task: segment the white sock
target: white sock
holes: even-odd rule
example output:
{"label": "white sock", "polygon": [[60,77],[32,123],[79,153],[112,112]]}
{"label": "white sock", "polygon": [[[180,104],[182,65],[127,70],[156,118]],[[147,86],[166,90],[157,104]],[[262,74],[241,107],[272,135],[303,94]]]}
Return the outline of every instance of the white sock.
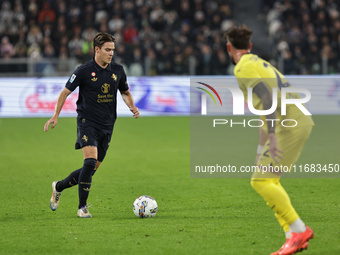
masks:
{"label": "white sock", "polygon": [[297,220],[290,225],[289,225],[291,232],[300,233],[304,232],[306,231],[306,227],[303,221],[299,218]]}
{"label": "white sock", "polygon": [[285,237],[286,239],[290,239],[291,237],[291,230],[289,230],[285,232]]}

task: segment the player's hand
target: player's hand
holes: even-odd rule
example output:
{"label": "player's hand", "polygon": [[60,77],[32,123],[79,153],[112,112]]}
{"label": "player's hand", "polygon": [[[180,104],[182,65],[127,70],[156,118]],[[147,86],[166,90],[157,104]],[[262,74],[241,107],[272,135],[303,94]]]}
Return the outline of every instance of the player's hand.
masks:
{"label": "player's hand", "polygon": [[52,124],[51,129],[52,129],[56,126],[58,122],[58,118],[54,117],[53,117],[47,121],[44,126],[44,132],[48,131],[49,126]]}
{"label": "player's hand", "polygon": [[277,145],[277,141],[276,136],[274,133],[270,133],[269,132],[268,137],[270,143],[269,147],[269,151],[272,157],[277,164],[279,160],[284,158],[279,154],[283,154],[284,152],[279,149]]}
{"label": "player's hand", "polygon": [[133,116],[136,120],[139,116],[140,117],[139,109],[138,108],[134,106],[135,107],[131,107],[130,110],[133,114]]}

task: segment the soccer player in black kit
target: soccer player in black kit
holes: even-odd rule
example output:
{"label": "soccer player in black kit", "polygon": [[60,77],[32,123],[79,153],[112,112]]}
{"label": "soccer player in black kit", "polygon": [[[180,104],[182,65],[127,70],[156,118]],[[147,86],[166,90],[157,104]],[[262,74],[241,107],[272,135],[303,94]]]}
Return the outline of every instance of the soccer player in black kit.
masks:
{"label": "soccer player in black kit", "polygon": [[60,181],[54,181],[52,184],[52,196],[50,200],[50,207],[54,211],[58,208],[62,191],[78,184],[79,203],[77,216],[83,218],[89,218],[93,216],[88,212],[87,201],[91,185],[92,177],[100,165],[104,158],[110,142],[117,114],[116,110],[117,106],[117,91],[119,90],[124,101],[132,113],[134,118],[139,118],[139,110],[135,105],[127,83],[125,71],[121,65],[111,62],[114,54],[115,46],[115,39],[111,34],[99,32],[95,37],[93,41],[93,46],[95,51],[95,55],[93,59],[77,68],[71,76],[62,92],[59,95],[52,118],[45,123],[44,130],[46,132],[51,124],[52,129],[56,126],[60,112],[68,96],[79,86],[79,97],[77,103],[77,140],[75,146],[76,149],[82,149],[84,159],[83,166],[79,169],[74,171],[67,177]]}

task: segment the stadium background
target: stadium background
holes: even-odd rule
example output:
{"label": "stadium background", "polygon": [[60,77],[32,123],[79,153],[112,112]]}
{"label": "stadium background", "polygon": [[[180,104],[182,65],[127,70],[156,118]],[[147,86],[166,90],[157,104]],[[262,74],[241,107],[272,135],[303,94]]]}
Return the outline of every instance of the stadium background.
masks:
{"label": "stadium background", "polygon": [[[255,31],[253,52],[272,63],[282,72],[289,75],[302,75],[308,86],[308,80],[326,79],[315,94],[323,97],[319,103],[325,111],[313,117],[317,125],[298,163],[339,164],[340,87],[339,82],[340,64],[340,4],[335,0],[278,1],[270,0],[219,1],[193,0],[154,0],[116,1],[112,0],[64,1],[15,0],[0,2],[0,140],[1,144],[0,217],[0,254],[78,254],[86,252],[90,254],[132,254],[144,249],[150,254],[268,254],[278,249],[283,241],[283,235],[271,212],[251,188],[247,179],[190,179],[190,146],[189,91],[190,75],[216,76],[232,75],[233,68],[226,51],[222,33],[235,23],[246,23]],[[142,111],[144,115],[141,119],[120,118],[115,129],[114,140],[100,174],[96,175],[91,196],[93,220],[84,224],[75,217],[76,189],[63,194],[61,207],[53,214],[48,207],[51,182],[77,168],[82,154],[73,150],[76,126],[74,118],[62,118],[53,132],[43,133],[43,124],[53,111],[55,99],[74,69],[83,62],[92,58],[91,42],[97,30],[113,33],[117,39],[114,61],[124,65],[136,100],[143,103]],[[299,179],[281,180],[291,196],[294,205],[316,232],[316,239],[311,242],[308,254],[340,254],[339,217],[339,179]],[[225,148],[226,155],[239,158],[246,164],[252,164],[257,141],[257,132],[241,129],[230,135],[230,145]],[[143,194],[155,196],[160,210],[154,220],[138,221],[132,213],[132,203],[136,197]],[[64,108],[63,116],[75,116],[74,107]],[[122,106],[120,113],[128,112]],[[163,117],[158,115],[176,115]]]}
{"label": "stadium background", "polygon": [[275,64],[286,74],[330,74],[339,73],[340,32],[339,3],[334,0],[320,0],[288,1],[262,0],[227,1],[185,0],[181,1],[167,0],[122,0],[118,1],[108,0],[87,0],[81,1],[49,0],[6,1],[2,0],[0,8],[0,35],[1,39],[0,54],[1,58],[0,71],[2,76],[17,75],[50,76],[69,75],[76,65],[92,58],[93,50],[91,44],[93,38],[97,31],[109,32],[115,35],[117,42],[115,61],[124,64],[128,75],[136,76],[147,75],[219,75],[232,74],[232,67],[227,56],[222,34],[236,22],[246,22],[254,31],[254,50],[261,56]]}

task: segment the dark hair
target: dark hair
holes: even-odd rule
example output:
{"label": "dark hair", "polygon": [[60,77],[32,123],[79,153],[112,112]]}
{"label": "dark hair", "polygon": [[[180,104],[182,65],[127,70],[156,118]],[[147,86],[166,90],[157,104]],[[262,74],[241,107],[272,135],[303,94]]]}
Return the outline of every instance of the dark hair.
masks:
{"label": "dark hair", "polygon": [[97,47],[96,46],[100,48],[102,47],[104,43],[109,42],[115,42],[115,38],[110,34],[109,33],[99,32],[99,34],[98,32],[94,38],[93,43],[93,47]]}
{"label": "dark hair", "polygon": [[249,49],[249,44],[251,40],[252,33],[253,33],[251,29],[247,26],[244,24],[241,25],[232,27],[225,33],[225,36],[227,39],[232,45],[234,47],[237,49]]}

